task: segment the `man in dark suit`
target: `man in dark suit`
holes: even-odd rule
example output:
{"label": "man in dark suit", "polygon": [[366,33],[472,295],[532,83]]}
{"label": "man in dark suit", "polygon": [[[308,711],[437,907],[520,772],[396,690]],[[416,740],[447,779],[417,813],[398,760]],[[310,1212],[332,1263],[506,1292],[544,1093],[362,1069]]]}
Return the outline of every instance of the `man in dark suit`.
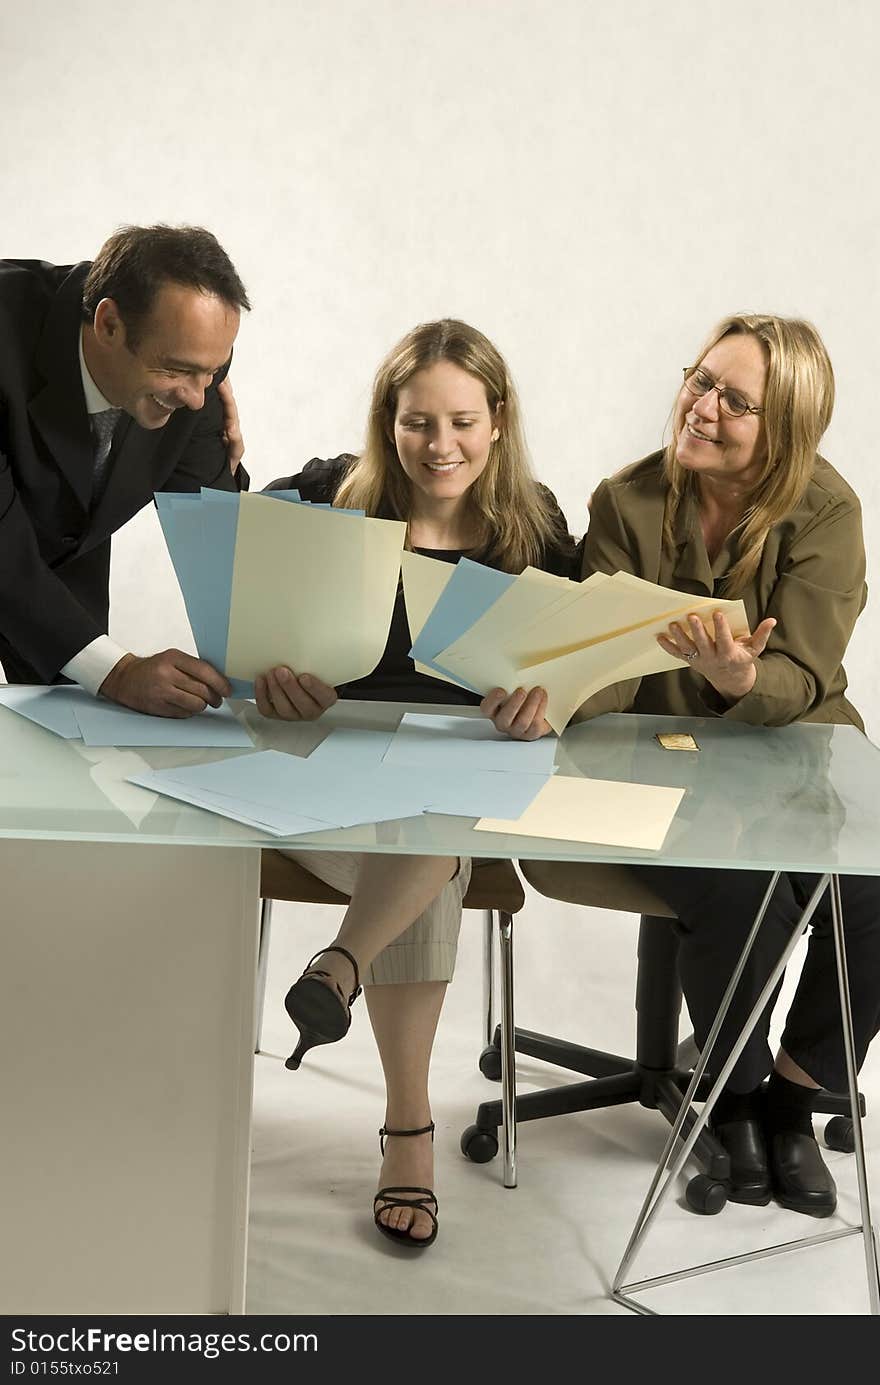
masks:
{"label": "man in dark suit", "polygon": [[247,484],[236,442],[225,433],[223,387],[242,310],[250,308],[245,290],[228,257],[210,233],[197,227],[124,227],[106,242],[93,263],[57,267],[40,261],[0,261],[0,661],[10,682],[49,683],[65,676],[117,702],[158,715],[186,717],[218,703],[230,690],[224,676],[205,662],[175,649],[139,659],[108,638],[110,537],[161,490],[193,492],[205,485],[231,491]]}

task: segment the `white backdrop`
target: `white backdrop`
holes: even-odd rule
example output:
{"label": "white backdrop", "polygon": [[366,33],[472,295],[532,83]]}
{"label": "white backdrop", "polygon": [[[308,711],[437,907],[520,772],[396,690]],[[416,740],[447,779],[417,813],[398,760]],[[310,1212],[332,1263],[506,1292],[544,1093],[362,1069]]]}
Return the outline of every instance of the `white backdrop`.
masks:
{"label": "white backdrop", "polygon": [[[556,492],[576,533],[585,527],[585,499],[598,479],[658,445],[681,367],[718,317],[740,307],[808,316],[820,326],[836,368],[840,397],[825,451],[863,498],[871,571],[876,578],[880,492],[869,407],[876,394],[876,324],[880,302],[875,80],[880,54],[880,8],[871,0],[665,0],[323,0],[195,0],[122,7],[114,0],[33,0],[0,10],[0,45],[4,53],[2,254],[65,263],[88,257],[121,221],[200,222],[216,231],[244,278],[255,307],[240,333],[234,369],[254,486],[298,468],[308,458],[359,446],[373,371],[388,347],[415,322],[440,315],[461,315],[491,335],[509,359],[522,394],[536,469]],[[191,642],[153,512],[147,510],[116,540],[111,633],[139,652]],[[869,606],[847,657],[852,692],[876,737],[879,731],[878,661]]]}

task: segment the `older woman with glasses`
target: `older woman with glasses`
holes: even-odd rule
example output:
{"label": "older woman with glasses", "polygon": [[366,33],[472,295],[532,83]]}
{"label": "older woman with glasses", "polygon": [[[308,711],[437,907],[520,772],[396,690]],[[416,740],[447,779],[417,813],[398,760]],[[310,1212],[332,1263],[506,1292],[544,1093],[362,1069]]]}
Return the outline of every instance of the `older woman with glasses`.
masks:
{"label": "older woman with glasses", "polygon": [[[773,727],[801,721],[850,723],[865,729],[846,695],[843,655],[866,598],[865,558],[859,501],[849,485],[817,451],[832,414],[834,385],[831,363],[817,331],[807,322],[741,314],[723,320],[686,374],[674,410],[670,445],[600,484],[593,496],[589,531],[584,540],[582,573],[624,571],[695,595],[743,598],[753,634],[735,639],[723,614],[716,614],[711,636],[695,616],[671,626],[658,643],[682,662],[679,669],[617,686],[585,703],[577,719],[609,710],[706,717]],[[743,1051],[713,1112],[713,1127],[732,1158],[730,1199],[765,1206],[773,1195],[782,1206],[821,1218],[836,1210],[836,1188],[813,1136],[811,1112],[818,1088],[846,1089],[846,1075],[828,896],[813,919],[807,956],[774,1063],[768,1044],[771,1001]],[[770,878],[759,872],[644,867],[655,890],[674,908],[680,922],[680,973],[698,1044],[704,1042]],[[856,1048],[860,1065],[880,1024],[880,880],[841,877]],[[815,876],[782,875],[712,1058],[716,1070],[725,1059],[815,885]]]}

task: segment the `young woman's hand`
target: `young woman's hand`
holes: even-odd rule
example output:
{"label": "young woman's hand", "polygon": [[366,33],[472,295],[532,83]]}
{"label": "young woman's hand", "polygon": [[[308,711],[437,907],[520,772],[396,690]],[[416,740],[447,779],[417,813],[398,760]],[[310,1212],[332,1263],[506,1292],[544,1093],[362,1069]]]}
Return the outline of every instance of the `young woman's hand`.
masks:
{"label": "young woman's hand", "polygon": [[528,691],[519,687],[509,696],[505,689],[495,688],[485,695],[480,704],[480,710],[493,721],[496,729],[515,739],[533,741],[553,731],[544,717],[547,703],[547,693],[543,688],[537,687]]}
{"label": "young woman's hand", "polygon": [[255,679],[255,696],[258,709],[264,717],[289,721],[316,720],[338,700],[336,690],[311,674],[295,675],[288,667],[280,666]]}

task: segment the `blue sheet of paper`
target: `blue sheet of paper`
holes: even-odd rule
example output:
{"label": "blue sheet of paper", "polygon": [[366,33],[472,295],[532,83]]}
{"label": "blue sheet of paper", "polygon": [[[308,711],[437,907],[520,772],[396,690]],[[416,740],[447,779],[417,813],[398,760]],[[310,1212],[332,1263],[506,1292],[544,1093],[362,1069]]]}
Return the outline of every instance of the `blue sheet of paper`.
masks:
{"label": "blue sheet of paper", "polygon": [[335,775],[379,767],[392,741],[394,732],[385,730],[379,731],[360,728],[339,727],[333,729],[308,757],[311,764],[321,766],[326,773]]}
{"label": "blue sheet of paper", "polygon": [[200,747],[219,748],[250,747],[253,741],[245,728],[225,704],[218,709],[208,708],[199,715],[183,719],[147,715],[119,705],[88,698],[87,702],[75,704],[74,712],[84,743],[91,746],[144,747]]}
{"label": "blue sheet of paper", "polygon": [[472,770],[486,770],[549,775],[553,773],[557,737],[549,736],[531,742],[517,741],[497,731],[489,719],[449,715],[406,713],[392,739],[383,759],[385,765],[408,765],[455,769],[465,774]]}
{"label": "blue sheet of paper", "polygon": [[[204,643],[197,644],[201,656],[221,671],[225,668],[230,599],[239,508],[239,494],[204,489],[202,493],[201,518],[199,541],[200,572],[193,585],[193,596],[203,614]],[[235,688],[232,696],[247,696],[253,693],[242,693]]]}
{"label": "blue sheet of paper", "polygon": [[[494,736],[498,735],[491,723],[473,718],[438,717],[439,722],[449,721],[475,728],[473,740],[461,743],[465,754],[458,761],[442,756],[416,766],[406,762],[388,764],[390,748],[395,744],[398,733],[336,727],[312,753],[306,762],[326,778],[341,781],[351,795],[359,795],[359,803],[366,805],[372,784],[400,793],[400,803],[421,803],[411,812],[430,811],[470,817],[490,816],[484,805],[491,803],[504,804],[508,818],[518,818],[553,773],[554,738],[539,755],[520,763],[517,771],[480,767],[473,752],[479,746],[490,745],[485,728]],[[505,745],[514,744],[504,737]]]}
{"label": "blue sheet of paper", "polygon": [[12,685],[0,687],[0,703],[31,721],[64,738],[77,740],[81,735],[75,714],[76,707],[92,703],[94,699],[81,687],[64,685],[52,686]]}
{"label": "blue sheet of paper", "polygon": [[[229,597],[238,513],[238,494],[203,488],[200,494],[158,492],[155,497],[160,522],[182,594],[199,656],[222,672],[225,665]],[[243,680],[233,680],[230,696],[253,697],[253,685]]]}
{"label": "blue sheet of paper", "polygon": [[503,805],[503,817],[508,820],[519,818],[552,776],[533,773],[502,773],[480,770],[464,775],[451,771],[445,774],[441,770],[421,770],[424,776],[422,793],[423,811],[475,818],[492,817],[485,806],[491,803]]}
{"label": "blue sheet of paper", "polygon": [[303,814],[337,826],[350,826],[405,817],[420,813],[423,807],[421,787],[407,771],[388,771],[379,775],[371,765],[359,771],[350,769],[335,772],[324,764],[274,751],[264,751],[232,760],[163,771],[168,780],[194,791],[206,790],[245,805],[252,817],[257,807],[272,814]]}
{"label": "blue sheet of paper", "polygon": [[202,544],[202,503],[199,494],[157,493],[155,497],[159,519],[184,601],[197,649],[202,652],[206,639],[202,608],[204,604],[200,599],[203,567]]}
{"label": "blue sheet of paper", "polygon": [[218,814],[278,837],[290,837],[306,833],[312,834],[328,830],[332,825],[293,813],[282,814],[267,811],[264,815],[258,807],[202,790],[189,790],[183,785],[170,780],[160,771],[145,771],[129,778],[129,782],[163,795]]}
{"label": "blue sheet of paper", "polygon": [[477,691],[462,679],[457,671],[446,669],[437,659],[438,654],[462,635],[492,606],[516,579],[515,575],[484,566],[463,557],[457,563],[455,569],[413,645],[410,655],[415,661],[448,675],[461,686]]}
{"label": "blue sheet of paper", "polygon": [[309,503],[303,502],[299,490],[291,488],[291,489],[264,491],[263,493],[294,503]]}

